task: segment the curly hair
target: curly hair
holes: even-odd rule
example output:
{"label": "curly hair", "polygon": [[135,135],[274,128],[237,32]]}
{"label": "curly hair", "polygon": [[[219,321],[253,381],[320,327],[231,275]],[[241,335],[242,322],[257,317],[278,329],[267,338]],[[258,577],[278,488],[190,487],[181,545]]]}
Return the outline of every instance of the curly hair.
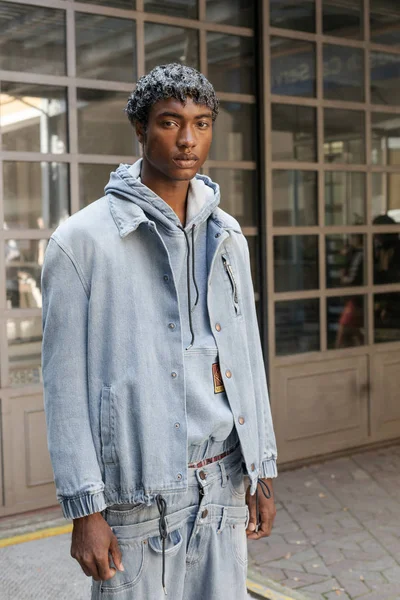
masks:
{"label": "curly hair", "polygon": [[204,75],[195,69],[178,63],[157,66],[146,75],[141,77],[138,81],[135,90],[130,94],[125,111],[132,125],[137,121],[147,127],[149,113],[152,106],[160,100],[174,98],[185,104],[188,97],[192,98],[195,103],[207,106],[212,112],[212,120],[215,121],[219,108],[219,101],[212,85]]}

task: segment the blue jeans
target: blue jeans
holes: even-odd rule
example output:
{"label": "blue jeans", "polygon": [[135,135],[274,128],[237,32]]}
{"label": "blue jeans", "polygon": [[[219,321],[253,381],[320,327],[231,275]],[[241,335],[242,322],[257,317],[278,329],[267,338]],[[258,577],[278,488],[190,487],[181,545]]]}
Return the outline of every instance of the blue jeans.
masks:
{"label": "blue jeans", "polygon": [[[247,563],[247,540],[245,531],[248,523],[248,510],[245,500],[245,479],[241,463],[242,459],[241,451],[239,446],[235,451],[219,461],[200,468],[188,468],[189,485],[187,494],[168,496],[166,521],[168,535],[165,541],[165,580],[168,597],[172,600],[243,600],[247,599],[246,585]],[[111,580],[92,583],[92,600],[114,598],[120,600],[165,600],[162,584],[162,543],[159,531],[159,512],[156,505],[128,504],[109,507],[103,511],[103,515],[117,537],[122,553],[124,572],[117,571]]]}

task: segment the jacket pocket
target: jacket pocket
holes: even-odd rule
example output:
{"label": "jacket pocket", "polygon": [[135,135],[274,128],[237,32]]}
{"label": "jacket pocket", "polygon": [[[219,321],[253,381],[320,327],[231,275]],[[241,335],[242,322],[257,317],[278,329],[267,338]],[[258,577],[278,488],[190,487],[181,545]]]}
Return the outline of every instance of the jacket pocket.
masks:
{"label": "jacket pocket", "polygon": [[100,430],[102,454],[103,463],[113,463],[113,449],[114,427],[112,396],[111,387],[109,386],[103,386],[101,395],[100,412]]}
{"label": "jacket pocket", "polygon": [[226,272],[230,282],[232,293],[232,301],[236,316],[241,315],[239,300],[238,287],[236,279],[228,255],[225,253],[221,255],[224,268]]}

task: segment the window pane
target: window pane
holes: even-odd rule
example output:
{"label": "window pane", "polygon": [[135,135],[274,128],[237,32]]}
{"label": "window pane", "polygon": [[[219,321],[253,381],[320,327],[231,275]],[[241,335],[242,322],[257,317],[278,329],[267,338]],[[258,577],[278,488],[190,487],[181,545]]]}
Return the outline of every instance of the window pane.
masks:
{"label": "window pane", "polygon": [[210,158],[216,160],[250,161],[255,160],[256,154],[256,137],[255,133],[256,125],[256,112],[255,105],[247,104],[243,104],[236,102],[221,102],[218,116],[213,127],[213,140],[210,152]]}
{"label": "window pane", "polygon": [[221,198],[220,207],[236,218],[242,226],[253,226],[258,225],[258,220],[256,214],[256,200],[255,181],[256,175],[255,171],[249,170],[230,169],[220,168],[212,168],[210,171],[210,177],[220,185]]}
{"label": "window pane", "polygon": [[69,214],[69,196],[68,165],[64,163],[30,162],[13,162],[3,161],[4,192],[4,225],[5,229],[50,228],[58,226]]}
{"label": "window pane", "polygon": [[183,3],[182,0],[166,0],[160,1],[148,0],[144,0],[144,9],[146,12],[155,13],[176,17],[180,17],[196,19],[198,18],[198,4],[197,0],[185,0]]}
{"label": "window pane", "polygon": [[76,66],[77,76],[103,80],[122,81],[130,82],[136,79],[136,46],[135,21],[127,19],[120,19],[85,13],[75,13],[76,27]]}
{"label": "window pane", "polygon": [[250,236],[246,238],[248,243],[250,255],[251,271],[254,290],[255,294],[259,292],[260,269],[259,258],[259,252],[258,248],[259,240],[258,236]]}
{"label": "window pane", "polygon": [[337,349],[364,345],[366,342],[366,299],[364,296],[356,295],[355,296],[339,297],[335,297],[327,298],[327,345],[328,349]]}
{"label": "window pane", "polygon": [[384,113],[379,113],[371,112],[372,143],[372,163],[382,165],[386,164],[393,165],[400,165],[400,115]]}
{"label": "window pane", "polygon": [[370,0],[370,29],[371,41],[381,44],[387,44],[393,46],[400,46],[400,6],[397,1],[393,2],[384,2],[381,0]]}
{"label": "window pane", "polygon": [[1,82],[0,107],[0,126],[3,150],[12,151],[53,153],[57,154],[68,152],[66,106],[66,92],[65,88],[32,84]]}
{"label": "window pane", "polygon": [[324,150],[325,162],[352,163],[356,163],[360,164],[365,162],[365,113],[361,111],[346,110],[338,109],[324,109]]}
{"label": "window pane", "polygon": [[372,210],[373,224],[380,224],[384,225],[389,224],[400,223],[400,173],[372,173]]}
{"label": "window pane", "polygon": [[325,99],[364,102],[364,54],[363,50],[355,48],[349,48],[325,44],[323,49],[324,59],[324,95]]}
{"label": "window pane", "polygon": [[297,354],[307,352],[320,351],[319,304],[319,299],[308,299],[302,300],[279,302],[275,303],[275,322],[276,356]]}
{"label": "window pane", "polygon": [[247,27],[254,27],[254,16],[255,4],[253,1],[245,0],[206,0],[206,19],[213,22],[231,25]]}
{"label": "window pane", "polygon": [[[387,232],[381,232],[374,234],[373,238],[374,282],[375,285],[382,285],[400,282],[400,245],[399,232],[394,231],[393,233]],[[374,220],[375,224],[382,224],[380,225],[391,224],[386,214]]]}
{"label": "window pane", "polygon": [[352,172],[325,172],[325,223],[327,226],[346,225],[358,225],[365,224],[366,219],[365,204],[365,174]]}
{"label": "window pane", "polygon": [[371,51],[371,101],[376,104],[391,105],[400,105],[400,54],[393,54]]}
{"label": "window pane", "polygon": [[277,37],[271,37],[271,92],[275,94],[310,97],[315,96],[316,92],[315,57],[315,44],[307,42]]}
{"label": "window pane", "polygon": [[400,293],[387,293],[383,294],[378,294],[374,295],[374,342],[377,343],[391,342],[400,340]]}
{"label": "window pane", "polygon": [[255,83],[256,77],[255,73],[254,42],[253,38],[242,37],[214,32],[208,32],[207,37],[208,76],[217,91],[236,93],[247,93],[251,94],[255,93]]}
{"label": "window pane", "polygon": [[315,4],[314,0],[270,0],[270,22],[271,26],[304,31],[312,33],[315,32]]}
{"label": "window pane", "polygon": [[19,387],[42,383],[41,358],[42,336],[42,326],[41,317],[25,317],[27,318],[9,319],[7,321],[8,355],[9,361],[9,385],[12,387]]}
{"label": "window pane", "polygon": [[104,164],[79,164],[79,175],[80,207],[81,209],[94,201],[104,196],[104,186],[109,182],[110,173],[116,169],[118,165]]}
{"label": "window pane", "polygon": [[273,104],[271,108],[272,114],[272,159],[275,161],[282,161],[291,160],[316,162],[316,112],[314,108],[309,107],[278,104]]}
{"label": "window pane", "polygon": [[278,236],[274,237],[274,260],[275,292],[285,292],[314,289],[318,289],[319,285],[318,268],[318,236],[311,235],[301,236]]}
{"label": "window pane", "polygon": [[16,308],[42,308],[41,281],[41,271],[43,263],[44,254],[47,246],[48,240],[5,240],[6,287],[6,295],[7,309]]}
{"label": "window pane", "polygon": [[123,9],[130,10],[136,10],[136,0],[84,0],[85,3],[95,4],[105,6]]}
{"label": "window pane", "polygon": [[175,62],[184,64],[198,69],[198,32],[193,29],[185,29],[177,27],[149,23],[145,23],[145,68],[147,73],[156,66],[160,64],[166,64]]}
{"label": "window pane", "polygon": [[139,154],[139,148],[135,133],[124,112],[128,97],[128,93],[101,90],[83,89],[77,89],[78,111],[78,144],[80,153],[119,155],[125,155],[130,156]]}
{"label": "window pane", "polygon": [[330,235],[326,236],[326,284],[328,288],[361,286],[365,284],[365,237],[361,234],[354,233],[350,234],[344,234]]}
{"label": "window pane", "polygon": [[323,0],[323,33],[329,35],[338,36],[347,38],[358,39],[362,38],[362,18],[363,2],[359,0],[352,0],[349,2],[337,2],[337,0]]}
{"label": "window pane", "polygon": [[275,170],[273,173],[273,226],[312,226],[318,224],[318,216],[317,173],[312,171],[284,170]]}
{"label": "window pane", "polygon": [[66,69],[65,11],[27,5],[16,3],[0,2],[0,69],[15,71],[30,72],[55,75],[65,75]]}

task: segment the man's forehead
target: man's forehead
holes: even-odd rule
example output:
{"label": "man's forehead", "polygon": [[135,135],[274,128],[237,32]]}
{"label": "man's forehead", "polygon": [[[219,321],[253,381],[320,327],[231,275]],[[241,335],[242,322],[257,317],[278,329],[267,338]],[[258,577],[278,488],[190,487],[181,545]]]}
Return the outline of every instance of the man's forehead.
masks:
{"label": "man's forehead", "polygon": [[212,118],[212,112],[208,105],[196,103],[191,97],[187,97],[184,103],[175,98],[171,98],[159,100],[152,107],[151,112],[155,117],[167,111],[173,112],[185,116],[207,115]]}

